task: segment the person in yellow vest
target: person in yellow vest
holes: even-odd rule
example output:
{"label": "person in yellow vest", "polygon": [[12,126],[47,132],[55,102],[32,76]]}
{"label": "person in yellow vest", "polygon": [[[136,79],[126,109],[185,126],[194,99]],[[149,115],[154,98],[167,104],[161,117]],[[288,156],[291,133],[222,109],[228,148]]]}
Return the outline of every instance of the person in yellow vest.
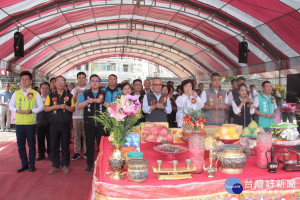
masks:
{"label": "person in yellow vest", "polygon": [[[53,174],[59,171],[61,165],[63,173],[69,173],[70,157],[70,149],[69,144],[70,140],[71,128],[72,114],[75,110],[75,106],[73,96],[72,94],[68,93],[64,90],[66,82],[65,78],[62,76],[58,76],[55,80],[56,91],[53,92],[48,95],[45,102],[45,112],[49,112],[50,129],[51,147],[51,153],[52,167],[48,173]],[[60,146],[61,148],[61,157],[60,154]]]}
{"label": "person in yellow vest", "polygon": [[[23,71],[20,75],[21,82],[22,88],[14,93],[9,104],[9,108],[11,111],[16,113],[15,117],[16,131],[18,150],[21,161],[22,166],[17,171],[18,173],[23,171],[29,168],[29,171],[33,172],[37,169],[35,167],[36,149],[36,145],[35,147],[36,142],[35,138],[36,128],[36,114],[42,111],[44,107],[42,99],[39,93],[31,88],[32,78],[32,74],[28,71]],[[26,139],[29,149],[29,162],[27,156],[26,149]]]}

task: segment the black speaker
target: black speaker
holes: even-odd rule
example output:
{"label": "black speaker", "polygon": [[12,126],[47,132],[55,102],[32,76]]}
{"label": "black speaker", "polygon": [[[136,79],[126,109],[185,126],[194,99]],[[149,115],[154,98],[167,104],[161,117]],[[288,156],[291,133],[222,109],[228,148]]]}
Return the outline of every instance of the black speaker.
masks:
{"label": "black speaker", "polygon": [[19,32],[15,32],[14,35],[14,51],[15,57],[24,57],[24,36]]}
{"label": "black speaker", "polygon": [[240,42],[239,45],[239,55],[238,60],[239,58],[238,62],[241,63],[247,63],[248,49],[248,43],[246,42]]}

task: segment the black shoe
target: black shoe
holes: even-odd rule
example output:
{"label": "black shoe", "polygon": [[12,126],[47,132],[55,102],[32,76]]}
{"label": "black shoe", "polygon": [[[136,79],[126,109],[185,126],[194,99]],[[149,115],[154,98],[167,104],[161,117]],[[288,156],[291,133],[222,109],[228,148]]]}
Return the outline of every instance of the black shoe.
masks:
{"label": "black shoe", "polygon": [[29,168],[28,167],[28,166],[23,166],[16,171],[19,173],[24,171]]}
{"label": "black shoe", "polygon": [[39,161],[45,159],[45,156],[41,156],[39,155],[36,159],[36,161]]}
{"label": "black shoe", "polygon": [[32,172],[36,171],[36,170],[35,166],[29,166],[29,171]]}
{"label": "black shoe", "polygon": [[75,153],[71,159],[72,160],[76,160],[80,158],[80,154],[79,153]]}
{"label": "black shoe", "polygon": [[88,165],[86,169],[85,170],[86,175],[87,174],[92,172],[93,168],[93,165]]}

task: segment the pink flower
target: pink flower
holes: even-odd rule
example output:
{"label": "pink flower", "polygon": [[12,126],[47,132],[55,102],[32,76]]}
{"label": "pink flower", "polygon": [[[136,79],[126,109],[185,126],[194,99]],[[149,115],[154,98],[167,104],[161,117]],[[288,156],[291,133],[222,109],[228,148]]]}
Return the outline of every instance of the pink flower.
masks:
{"label": "pink flower", "polygon": [[110,115],[110,116],[115,117],[117,114],[118,113],[118,109],[116,105],[111,105],[110,107],[109,105],[108,112]]}
{"label": "pink flower", "polygon": [[280,98],[281,98],[281,95],[278,93],[275,95]]}
{"label": "pink flower", "polygon": [[135,105],[137,108],[141,106],[141,103],[139,101],[135,101]]}
{"label": "pink flower", "polygon": [[133,95],[126,95],[125,97],[125,101],[129,101],[128,100],[132,101],[136,101],[137,99],[137,97]]}
{"label": "pink flower", "polygon": [[135,107],[132,103],[131,106],[127,101],[126,104],[123,106],[122,107],[123,112],[127,115],[130,115],[131,113],[135,113]]}
{"label": "pink flower", "polygon": [[126,116],[122,111],[122,110],[119,106],[115,105],[111,105],[110,107],[109,105],[108,112],[110,115],[112,117],[119,121],[123,121]]}

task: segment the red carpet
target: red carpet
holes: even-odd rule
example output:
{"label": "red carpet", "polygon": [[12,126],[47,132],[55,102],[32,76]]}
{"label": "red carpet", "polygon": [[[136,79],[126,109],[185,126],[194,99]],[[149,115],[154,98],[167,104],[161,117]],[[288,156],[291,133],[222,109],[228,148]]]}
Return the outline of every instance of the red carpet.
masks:
{"label": "red carpet", "polygon": [[[64,175],[61,170],[56,174],[49,174],[48,172],[51,168],[52,162],[47,159],[41,161],[37,161],[35,165],[37,169],[36,172],[30,172],[27,170],[21,173],[17,173],[16,170],[21,166],[16,141],[10,141],[6,142],[0,142],[0,199],[3,200],[64,200],[86,200],[89,198],[89,194],[92,182],[92,173],[88,174],[83,173],[86,167],[86,159],[82,158],[74,161],[71,160],[70,169],[70,173]],[[73,143],[70,144],[71,152],[71,157],[73,154]]]}

